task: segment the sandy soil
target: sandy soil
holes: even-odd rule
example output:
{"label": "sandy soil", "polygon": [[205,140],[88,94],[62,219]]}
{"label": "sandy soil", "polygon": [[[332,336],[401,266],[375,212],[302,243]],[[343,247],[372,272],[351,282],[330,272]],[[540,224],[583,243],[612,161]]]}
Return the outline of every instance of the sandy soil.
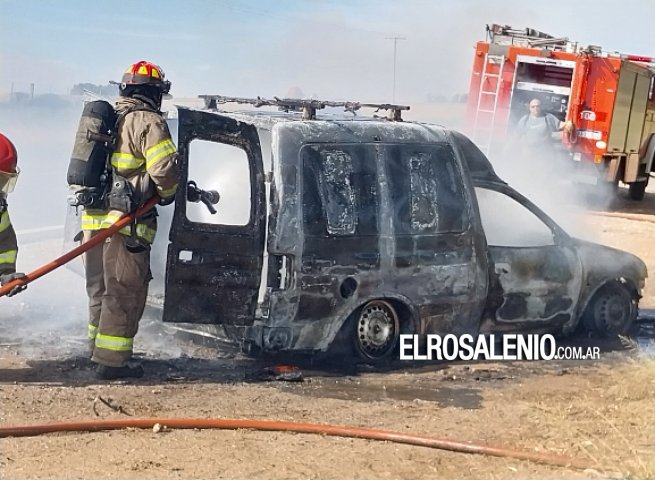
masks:
{"label": "sandy soil", "polygon": [[[471,363],[465,364],[400,365],[384,373],[359,365],[345,371],[334,371],[317,365],[303,364],[304,382],[280,382],[262,374],[265,363],[245,358],[230,347],[192,343],[186,337],[147,319],[137,341],[148,377],[134,382],[99,382],[82,356],[84,325],[77,305],[61,304],[48,313],[51,317],[62,314],[67,318],[48,325],[36,320],[46,307],[29,305],[31,297],[14,297],[0,317],[0,425],[100,419],[161,417],[244,418],[325,423],[378,428],[533,451],[556,453],[588,460],[592,468],[584,471],[552,467],[525,461],[458,453],[374,441],[275,432],[200,430],[127,430],[106,432],[57,434],[0,440],[0,477],[10,479],[58,478],[75,479],[274,478],[446,478],[655,478],[655,403],[655,359],[651,329],[645,326],[638,340],[613,339],[603,343],[600,361]],[[652,244],[655,233],[655,194],[649,192],[643,204],[618,201],[610,211],[584,215],[585,228],[601,242],[639,254],[652,269],[655,260]],[[655,305],[655,282],[650,278],[641,303],[646,315]],[[59,284],[76,281],[66,276]]]}

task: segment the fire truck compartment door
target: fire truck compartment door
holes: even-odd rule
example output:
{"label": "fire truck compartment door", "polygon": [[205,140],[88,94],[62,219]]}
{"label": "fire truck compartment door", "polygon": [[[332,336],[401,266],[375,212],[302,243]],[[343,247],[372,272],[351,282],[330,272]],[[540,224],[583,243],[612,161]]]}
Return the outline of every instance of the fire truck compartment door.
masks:
{"label": "fire truck compartment door", "polygon": [[623,62],[620,73],[613,111],[607,150],[609,152],[632,153],[638,152],[641,145],[642,136],[645,120],[650,82],[650,74],[646,71],[638,68],[627,62]]}
{"label": "fire truck compartment door", "polygon": [[[257,129],[252,125],[223,115],[179,108],[178,160],[180,180],[169,238],[166,272],[163,320],[167,322],[179,322],[242,325],[252,325],[256,309],[263,261],[265,217],[265,191],[261,149]],[[220,195],[220,201],[214,205],[217,212],[214,216],[203,203],[188,201],[188,181],[195,181],[202,190],[216,190]]]}

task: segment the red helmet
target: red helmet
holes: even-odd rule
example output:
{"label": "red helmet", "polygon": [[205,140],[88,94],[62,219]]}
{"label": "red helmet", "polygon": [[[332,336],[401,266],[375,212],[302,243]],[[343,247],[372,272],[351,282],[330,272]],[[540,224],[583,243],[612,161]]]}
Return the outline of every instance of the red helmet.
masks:
{"label": "red helmet", "polygon": [[17,166],[17,152],[12,142],[7,137],[0,133],[0,193],[10,193],[14,188],[19,171],[20,171]]}
{"label": "red helmet", "polygon": [[158,66],[152,63],[145,61],[140,61],[130,66],[124,73],[121,82],[120,86],[122,90],[130,86],[151,86],[159,88],[164,94],[169,92],[171,85],[169,81],[165,80],[165,76],[163,70]]}
{"label": "red helmet", "polygon": [[0,133],[0,172],[11,174],[15,174],[17,171],[17,153],[15,148],[13,144],[7,137]]}

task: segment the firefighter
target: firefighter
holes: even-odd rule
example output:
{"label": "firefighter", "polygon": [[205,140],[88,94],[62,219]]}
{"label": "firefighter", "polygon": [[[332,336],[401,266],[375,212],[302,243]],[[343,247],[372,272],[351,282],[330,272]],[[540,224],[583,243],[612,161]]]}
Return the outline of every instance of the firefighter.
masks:
{"label": "firefighter", "polygon": [[[16,262],[18,249],[16,235],[13,227],[10,221],[8,210],[7,195],[13,191],[17,179],[20,171],[17,165],[17,153],[15,147],[7,137],[0,133],[0,285],[4,285],[9,282],[17,278],[24,277],[24,273],[16,273]],[[25,289],[26,285],[14,287],[6,296],[12,296]]]}
{"label": "firefighter", "polygon": [[[133,341],[145,307],[148,285],[151,279],[150,266],[150,247],[156,234],[156,211],[153,209],[85,254],[86,286],[89,302],[89,317],[88,334],[92,361],[98,364],[97,378],[108,380],[127,377],[139,378],[144,374],[142,366],[128,364],[133,352]],[[111,159],[112,190],[107,197],[122,199],[131,212],[157,194],[161,199],[160,204],[165,205],[173,201],[178,183],[177,153],[166,122],[160,110],[163,96],[169,92],[170,85],[159,66],[143,60],[130,66],[124,74],[119,87],[120,95],[114,106],[119,118],[117,125],[117,139]],[[111,203],[107,210],[85,210],[82,216],[82,228],[86,240],[116,222],[126,212],[116,209]],[[122,182],[124,187],[116,193],[113,188]]]}

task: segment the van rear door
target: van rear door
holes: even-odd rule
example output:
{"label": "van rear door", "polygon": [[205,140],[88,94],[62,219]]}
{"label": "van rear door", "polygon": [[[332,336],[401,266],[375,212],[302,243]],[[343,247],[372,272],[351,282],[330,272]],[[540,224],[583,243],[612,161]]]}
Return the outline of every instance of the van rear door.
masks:
{"label": "van rear door", "polygon": [[[169,322],[207,323],[239,325],[250,325],[254,320],[263,261],[265,217],[264,177],[260,144],[256,128],[252,125],[222,115],[180,108],[178,142],[180,181],[170,233],[167,259],[163,321]],[[194,181],[203,190],[217,190],[221,197],[220,202],[215,206],[217,213],[212,215],[204,204],[187,201],[188,181]]]}

